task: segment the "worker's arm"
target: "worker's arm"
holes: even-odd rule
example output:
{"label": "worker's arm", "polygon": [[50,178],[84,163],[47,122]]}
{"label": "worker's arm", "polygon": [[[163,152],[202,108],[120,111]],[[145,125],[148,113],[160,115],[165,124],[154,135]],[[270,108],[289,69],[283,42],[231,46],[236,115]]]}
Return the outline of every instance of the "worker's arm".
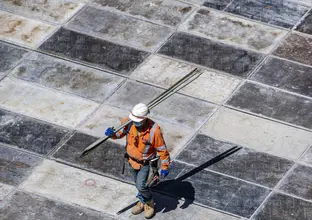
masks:
{"label": "worker's arm", "polygon": [[[120,139],[124,137],[127,133],[129,126],[131,126],[131,124],[126,126],[125,127],[114,134],[115,135],[110,136],[110,138],[115,139]],[[124,118],[121,122],[121,124],[122,124],[128,120],[128,118]]]}
{"label": "worker's arm", "polygon": [[160,157],[161,161],[161,169],[164,170],[168,170],[168,169],[170,162],[170,157],[169,152],[167,149],[162,133],[160,128],[158,126],[158,130],[157,128],[154,135],[154,146],[157,152]]}

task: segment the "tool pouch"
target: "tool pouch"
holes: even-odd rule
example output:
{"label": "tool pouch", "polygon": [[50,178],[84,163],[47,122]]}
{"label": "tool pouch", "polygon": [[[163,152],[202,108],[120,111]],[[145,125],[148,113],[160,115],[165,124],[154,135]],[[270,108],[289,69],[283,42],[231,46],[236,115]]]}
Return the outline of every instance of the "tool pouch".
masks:
{"label": "tool pouch", "polygon": [[159,182],[159,178],[158,165],[159,157],[156,157],[156,158],[149,161],[149,172],[148,177],[146,183],[146,187],[150,187],[149,188],[156,186]]}

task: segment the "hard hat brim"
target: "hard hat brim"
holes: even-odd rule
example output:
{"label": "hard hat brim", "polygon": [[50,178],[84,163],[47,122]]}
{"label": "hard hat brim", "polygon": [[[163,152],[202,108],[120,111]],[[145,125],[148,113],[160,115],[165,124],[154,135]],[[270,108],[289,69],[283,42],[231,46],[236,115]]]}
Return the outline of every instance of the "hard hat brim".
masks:
{"label": "hard hat brim", "polygon": [[141,117],[139,118],[135,116],[131,113],[129,115],[129,119],[135,122],[139,122],[143,121],[146,117]]}

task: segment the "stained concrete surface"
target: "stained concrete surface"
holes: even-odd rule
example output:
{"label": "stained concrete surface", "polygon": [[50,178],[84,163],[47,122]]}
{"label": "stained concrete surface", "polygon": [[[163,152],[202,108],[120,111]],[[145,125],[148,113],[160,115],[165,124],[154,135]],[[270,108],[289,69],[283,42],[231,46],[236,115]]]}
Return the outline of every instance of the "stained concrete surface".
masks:
{"label": "stained concrete surface", "polygon": [[295,198],[285,195],[277,193],[274,193],[264,205],[261,209],[260,212],[251,220],[265,220],[269,219],[274,220],[296,220],[294,219],[308,220],[312,218],[312,207],[311,203]]}
{"label": "stained concrete surface", "polygon": [[309,13],[301,23],[297,26],[296,30],[307,34],[312,35],[312,12],[310,11]]}
{"label": "stained concrete surface", "polygon": [[0,82],[0,106],[7,109],[38,118],[63,126],[75,127],[89,114],[99,105],[93,102],[81,99],[68,95],[50,90],[24,82],[20,80],[6,78]]}
{"label": "stained concrete surface", "polygon": [[53,26],[34,20],[2,11],[0,11],[0,39],[18,44],[23,46],[27,46],[32,48],[36,48],[56,29]]}
{"label": "stained concrete surface", "polygon": [[163,24],[167,25],[174,26],[178,25],[185,17],[189,15],[193,8],[193,6],[179,1],[171,0],[173,1],[167,0],[139,0],[135,1],[119,0],[90,0],[95,4],[99,6],[111,8],[118,10],[122,12],[125,12],[138,17],[143,18]]}
{"label": "stained concrete surface", "polygon": [[225,108],[222,108],[211,117],[204,126],[201,131],[202,133],[217,139],[231,142],[243,146],[254,149],[257,151],[264,152],[277,156],[294,160],[299,158],[304,151],[310,146],[312,145],[312,136],[311,132],[298,129],[265,119]]}
{"label": "stained concrete surface", "polygon": [[49,56],[37,53],[33,53],[22,61],[11,73],[11,75],[17,78],[37,83],[49,87],[81,96],[88,99],[99,102],[102,102],[109,97],[124,80],[123,78],[101,71],[89,68]]}
{"label": "stained concrete surface", "polygon": [[255,113],[287,122],[309,128],[312,128],[312,100],[307,98],[301,97],[296,97],[295,95],[291,94],[271,88],[249,82],[247,82],[241,87],[235,93],[228,101],[227,104],[229,105]]}
{"label": "stained concrete surface", "polygon": [[312,168],[307,166],[298,165],[291,171],[283,181],[279,187],[279,190],[286,193],[294,195],[298,197],[303,198],[307,200],[312,200],[311,189],[312,191],[311,184],[310,184],[312,180],[311,176],[312,172]]}
{"label": "stained concrete surface", "polygon": [[25,182],[21,185],[21,189],[28,192],[34,192],[44,196],[63,201],[68,203],[72,203],[95,210],[107,213],[114,216],[116,212],[136,201],[135,195],[137,193],[134,186],[119,182],[117,185],[115,180],[114,180],[85,171],[65,165],[51,161],[45,160],[42,164],[36,168],[35,172],[31,174]]}
{"label": "stained concrete surface", "polygon": [[204,6],[216,9],[221,10],[225,9],[227,5],[232,1],[230,0],[205,0],[203,4]]}
{"label": "stained concrete surface", "polygon": [[226,9],[225,11],[256,20],[275,25],[287,28],[292,28],[309,9],[307,6],[298,4],[294,2],[290,1],[276,1],[254,0],[247,0],[249,1],[241,0],[234,0]]}
{"label": "stained concrete surface", "polygon": [[10,12],[20,14],[26,17],[30,17],[36,19],[55,24],[59,24],[64,22],[68,19],[75,13],[84,5],[78,1],[73,0],[47,0],[43,1],[29,0],[4,0],[0,2],[0,9],[10,11]]}
{"label": "stained concrete surface", "polygon": [[130,46],[151,52],[158,48],[165,39],[169,36],[172,31],[171,29],[158,25],[143,21],[124,15],[117,14],[112,12],[91,7],[86,7],[72,20],[66,25],[66,27],[73,30],[77,30],[94,36],[112,41],[123,45]]}
{"label": "stained concrete surface", "polygon": [[285,60],[278,59],[278,58],[271,57],[266,60],[259,70],[254,73],[250,78],[252,80],[283,89],[300,94],[312,97],[312,83],[311,85],[312,77],[312,68],[295,63]]}
{"label": "stained concrete surface", "polygon": [[[281,95],[277,102],[266,102],[274,98],[265,88],[264,104],[259,105],[262,112],[289,110],[288,123],[224,104],[234,93],[237,100],[242,100],[241,105],[252,109],[251,104],[260,99],[245,99],[249,94],[237,95],[244,81],[287,94],[290,90],[293,104],[309,100],[309,73],[311,62],[311,38],[308,32],[310,15],[302,16],[312,4],[311,0],[265,2],[261,1],[221,0],[154,0],[142,1],[111,0],[17,1],[5,0],[0,3],[0,9],[6,23],[2,26],[0,73],[0,103],[5,123],[2,131],[8,145],[1,152],[1,166],[5,167],[1,173],[1,215],[19,219],[41,216],[49,218],[62,214],[62,219],[95,218],[142,219],[144,215],[132,216],[129,209],[117,217],[116,212],[136,201],[136,188],[122,181],[132,181],[129,176],[121,175],[122,154],[125,140],[109,141],[84,158],[77,157],[86,146],[103,135],[106,128],[114,125],[118,126],[122,118],[128,115],[133,105],[139,102],[147,103],[194,68],[199,67],[204,74],[152,111],[150,117],[160,125],[173,161],[169,168],[170,173],[154,191],[157,211],[155,219],[208,219],[219,220],[258,219],[269,220],[310,219],[311,206],[309,190],[309,176],[311,161],[312,134],[309,128],[302,129],[294,124],[298,116],[303,123],[303,112],[309,110],[296,104],[283,106],[289,102],[289,96]],[[227,143],[244,147],[239,151],[208,167],[198,167],[228,148]],[[23,206],[10,198],[33,201]],[[281,189],[273,188],[273,194],[268,194],[279,180],[283,180]],[[295,23],[299,25],[297,31],[291,31],[285,27],[292,27]],[[290,172],[293,167],[301,168],[296,173]],[[199,148],[193,149],[195,143],[202,143]],[[26,193],[17,198],[15,192]],[[274,49],[274,56],[265,56]],[[32,48],[29,54],[23,47]],[[257,93],[257,89],[251,89],[251,94]],[[311,124],[310,118],[306,118],[306,124]],[[46,209],[48,203],[55,208]],[[302,188],[299,180],[306,184]],[[275,56],[291,60],[279,59]]]}
{"label": "stained concrete surface", "polygon": [[115,71],[123,74],[127,74],[143,61],[149,53],[141,51],[132,48],[118,45],[110,42],[86,35],[72,31],[62,28],[56,32],[53,36],[46,41],[40,46],[40,50],[75,60],[84,62],[96,67]]}
{"label": "stained concrete surface", "polygon": [[[281,158],[246,148],[243,148],[238,151],[218,162],[208,167],[208,169],[222,173],[259,184],[268,187],[273,188],[289,169],[294,164],[291,161]],[[194,140],[188,144],[176,158],[176,159],[198,166],[212,159],[238,145],[217,140],[205,135],[196,135]]]}
{"label": "stained concrete surface", "polygon": [[21,152],[16,149],[14,149],[0,145],[0,163],[1,169],[0,178],[0,182],[6,184],[16,186],[23,182],[24,179],[33,171],[34,167],[41,163],[41,159],[39,157],[33,156],[29,154]]}
{"label": "stained concrete surface", "polygon": [[92,219],[97,220],[106,219],[104,220],[115,219],[95,211],[81,207],[64,203],[46,198],[38,195],[27,193],[21,191],[17,191],[10,199],[0,206],[0,218],[3,220],[36,220],[40,219],[53,220],[58,219],[79,220],[83,220]]}
{"label": "stained concrete surface", "polygon": [[0,78],[4,76],[6,74],[16,65],[28,54],[28,51],[17,47],[12,46],[3,42],[0,42]]}
{"label": "stained concrete surface", "polygon": [[215,69],[227,72],[237,76],[246,77],[253,68],[260,62],[263,57],[261,54],[240,49],[221,43],[179,32],[173,35],[161,48],[158,52],[165,55],[186,61],[194,63]]}
{"label": "stained concrete surface", "polygon": [[276,50],[274,53],[274,55],[299,62],[304,64],[311,65],[312,65],[312,55],[311,57],[312,49],[312,38],[307,37],[296,34],[291,34],[286,38]]}
{"label": "stained concrete surface", "polygon": [[268,53],[274,46],[287,32],[279,29],[263,25],[243,19],[225,14],[220,13],[216,11],[205,9],[201,9],[197,11],[197,13],[192,15],[179,29],[183,31],[188,31],[196,35],[222,41],[223,42],[232,44],[250,49],[256,50],[261,52]]}
{"label": "stained concrete surface", "polygon": [[38,121],[32,119],[27,117],[16,114],[0,109],[0,142],[7,144],[13,145],[17,147],[41,154],[47,154],[52,151],[61,140],[69,131],[65,129]]}

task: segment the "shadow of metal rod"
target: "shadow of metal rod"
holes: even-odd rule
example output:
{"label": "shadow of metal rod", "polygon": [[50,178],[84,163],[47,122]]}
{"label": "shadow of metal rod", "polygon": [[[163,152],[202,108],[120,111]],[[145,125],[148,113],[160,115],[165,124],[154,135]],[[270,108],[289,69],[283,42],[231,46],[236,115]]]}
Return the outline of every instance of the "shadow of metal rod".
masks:
{"label": "shadow of metal rod", "polygon": [[212,165],[218,162],[226,157],[227,157],[241,149],[243,147],[238,147],[236,146],[226,151],[212,159],[201,165],[193,169],[175,180],[180,181],[184,180],[189,177]]}

